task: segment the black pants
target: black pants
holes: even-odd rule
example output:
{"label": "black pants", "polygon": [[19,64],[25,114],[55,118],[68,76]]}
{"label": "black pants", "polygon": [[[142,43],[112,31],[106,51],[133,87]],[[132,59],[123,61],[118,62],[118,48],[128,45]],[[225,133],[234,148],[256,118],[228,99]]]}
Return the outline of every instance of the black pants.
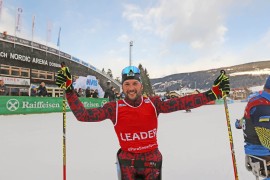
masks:
{"label": "black pants", "polygon": [[124,151],[120,149],[117,154],[119,169],[119,170],[121,174],[118,180],[161,180],[162,155],[158,149],[156,149],[152,151],[144,153],[132,153]]}

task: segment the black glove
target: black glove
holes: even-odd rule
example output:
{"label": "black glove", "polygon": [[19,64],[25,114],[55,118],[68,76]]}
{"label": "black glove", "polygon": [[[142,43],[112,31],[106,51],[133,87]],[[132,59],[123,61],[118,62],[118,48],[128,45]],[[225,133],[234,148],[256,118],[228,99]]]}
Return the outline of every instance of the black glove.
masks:
{"label": "black glove", "polygon": [[224,74],[222,82],[219,84],[219,88],[222,92],[222,97],[224,97],[228,95],[229,95],[230,91],[230,84],[229,77],[225,75]]}
{"label": "black glove", "polygon": [[62,66],[60,70],[58,72],[56,80],[56,85],[61,88],[65,90],[67,92],[71,92],[69,91],[73,90],[72,81],[72,77],[70,73],[69,68],[65,66]]}
{"label": "black glove", "polygon": [[212,86],[211,90],[207,91],[206,94],[212,100],[219,99],[224,97],[228,95],[230,91],[230,84],[228,76],[225,75],[225,71],[223,70],[222,69],[221,73],[214,82],[213,86]]}

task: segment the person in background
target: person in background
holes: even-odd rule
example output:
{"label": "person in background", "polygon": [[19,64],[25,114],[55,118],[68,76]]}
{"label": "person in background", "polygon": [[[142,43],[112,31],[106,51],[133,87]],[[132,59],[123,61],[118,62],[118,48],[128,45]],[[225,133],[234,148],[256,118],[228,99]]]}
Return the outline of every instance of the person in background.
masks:
{"label": "person in background", "polygon": [[32,86],[31,89],[30,96],[37,96],[37,90],[36,86]]}
{"label": "person in background", "polygon": [[78,92],[79,97],[85,97],[84,94],[83,90],[84,89],[80,88],[79,87]]}
{"label": "person in background", "polygon": [[47,89],[45,85],[45,82],[41,82],[41,83],[37,90],[38,96],[44,97],[48,95],[47,93]]}
{"label": "person in background", "polygon": [[91,94],[90,87],[87,87],[86,91],[85,94],[86,92],[86,96],[87,98],[91,97]]}
{"label": "person in background", "polygon": [[125,96],[124,92],[121,92],[120,95],[120,99],[124,99],[125,97]]}
{"label": "person in background", "polygon": [[104,98],[109,98],[109,94],[111,94],[112,93],[111,88],[113,88],[112,85],[111,87],[106,89],[104,94]]}
{"label": "person in background", "polygon": [[[244,115],[240,120],[236,119],[235,125],[237,129],[243,129],[245,143],[244,148],[246,156],[246,168],[253,173],[256,177],[260,175],[253,172],[257,172],[252,165],[254,163],[259,162],[260,167],[259,168],[260,174],[266,176],[268,170],[267,180],[270,180],[270,75],[266,81],[263,92],[260,94],[250,99],[245,108]],[[267,169],[262,166],[266,163]]]}
{"label": "person in background", "polygon": [[0,80],[0,96],[6,96],[8,93],[7,89],[4,83],[4,80]]}
{"label": "person in background", "polygon": [[95,89],[93,93],[93,98],[98,98],[99,97],[98,93],[98,89]]}
{"label": "person in background", "polygon": [[104,98],[109,98],[109,100],[110,102],[115,101],[115,92],[114,94],[115,89],[112,85],[110,88],[105,91]]}
{"label": "person in background", "polygon": [[93,98],[94,90],[95,89],[90,89],[90,97]]}
{"label": "person in background", "polygon": [[115,91],[115,97],[116,101],[121,99],[120,93],[117,91]]}
{"label": "person in background", "polygon": [[[125,99],[109,102],[103,105],[103,107],[86,109],[77,97],[73,89],[71,80],[71,75],[67,67],[62,67],[57,77],[56,84],[60,87],[66,89],[66,97],[71,110],[76,117],[78,121],[87,122],[99,122],[107,119],[111,120],[112,123],[119,142],[120,148],[117,154],[119,174],[119,179],[124,180],[133,180],[137,179],[152,180],[161,180],[162,155],[159,150],[157,141],[158,117],[160,113],[168,113],[176,111],[200,107],[216,99],[221,98],[230,93],[229,79],[223,72],[214,82],[214,84],[211,89],[205,92],[188,96],[175,98],[163,102],[158,96],[152,97],[143,97],[142,95],[143,87],[139,68],[132,66],[128,66],[122,70],[122,88],[125,95]],[[180,142],[179,138],[174,142],[176,143]]]}

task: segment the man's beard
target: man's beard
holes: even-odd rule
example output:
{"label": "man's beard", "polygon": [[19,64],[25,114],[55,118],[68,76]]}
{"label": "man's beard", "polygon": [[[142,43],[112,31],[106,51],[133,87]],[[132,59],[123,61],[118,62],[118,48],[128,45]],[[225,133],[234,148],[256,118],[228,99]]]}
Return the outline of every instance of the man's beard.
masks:
{"label": "man's beard", "polygon": [[[136,91],[129,91],[125,93],[124,93],[126,98],[127,98],[132,101],[136,101],[137,99],[141,97],[141,93],[139,92],[138,94],[138,91],[134,90]],[[132,99],[130,96],[130,92],[134,92],[135,96],[133,95],[132,94]]]}

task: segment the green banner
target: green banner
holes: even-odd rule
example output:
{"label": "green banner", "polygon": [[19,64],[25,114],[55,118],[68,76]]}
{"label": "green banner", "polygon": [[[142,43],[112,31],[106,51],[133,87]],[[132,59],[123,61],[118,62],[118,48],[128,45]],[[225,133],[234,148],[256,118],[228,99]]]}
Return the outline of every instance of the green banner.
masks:
{"label": "green banner", "polygon": [[[0,96],[0,115],[19,114],[28,114],[45,113],[58,112],[62,112],[63,98],[51,97],[39,97],[19,96]],[[102,107],[105,103],[109,102],[107,98],[79,98],[84,105],[85,108],[93,108]],[[68,104],[67,105],[67,111],[70,111]]]}

